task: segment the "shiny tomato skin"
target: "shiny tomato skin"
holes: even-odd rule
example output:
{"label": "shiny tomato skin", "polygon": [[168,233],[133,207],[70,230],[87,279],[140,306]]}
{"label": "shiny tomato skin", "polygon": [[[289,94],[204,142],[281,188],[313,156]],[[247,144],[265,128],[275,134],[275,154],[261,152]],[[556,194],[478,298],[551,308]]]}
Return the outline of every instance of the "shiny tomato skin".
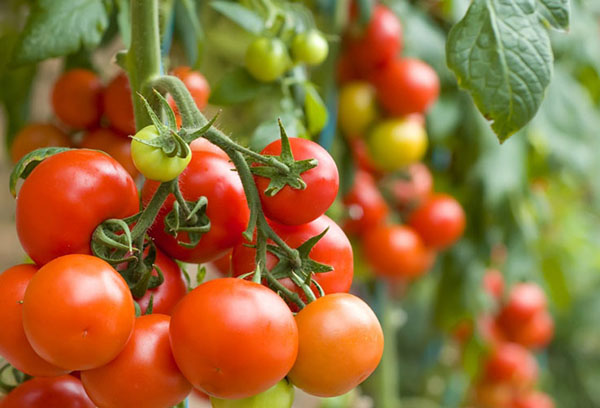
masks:
{"label": "shiny tomato skin", "polygon": [[375,370],[382,356],[384,339],[382,330],[376,316],[365,302],[353,295],[341,293],[324,296],[309,304],[296,315],[296,322],[298,326],[299,344],[298,357],[288,377],[293,384],[310,394],[323,397],[331,397],[344,394],[361,383]]}
{"label": "shiny tomato skin", "polygon": [[95,406],[86,393],[79,379],[69,375],[64,375],[57,377],[40,377],[34,378],[23,383],[8,394],[0,402],[0,407],[5,408],[95,408]]}
{"label": "shiny tomato skin", "polygon": [[[156,288],[148,289],[142,298],[136,299],[141,309],[142,314],[145,314],[151,297],[153,297],[153,313],[170,315],[176,304],[184,297],[187,292],[187,284],[184,276],[178,264],[161,251],[157,249],[155,264],[163,273],[164,279],[163,283]],[[156,267],[152,275],[157,276]]]}
{"label": "shiny tomato skin", "polygon": [[23,307],[23,326],[27,337],[33,348],[41,357],[55,365],[71,370],[83,370],[98,367],[107,363],[119,354],[127,342],[133,330],[135,315],[134,303],[126,282],[109,264],[99,258],[88,255],[73,254],[57,258],[41,268],[30,281],[25,293]]}
{"label": "shiny tomato skin", "polygon": [[111,218],[124,218],[138,213],[139,203],[137,189],[132,178],[116,160],[101,152],[82,149],[74,149],[57,154],[46,159],[34,169],[24,182],[17,195],[16,214],[16,228],[21,243],[25,251],[38,265],[42,265],[57,257],[72,253],[91,254],[90,241],[95,228],[104,221]]}
{"label": "shiny tomato skin", "polygon": [[204,138],[198,138],[190,143],[190,149],[194,152],[204,152],[213,154],[222,158],[229,162],[229,156],[220,148],[216,145],[210,142]]}
{"label": "shiny tomato skin", "polygon": [[498,324],[507,339],[530,349],[540,349],[546,347],[552,339],[554,332],[554,322],[552,317],[546,310],[542,310],[531,317],[524,321],[507,321],[506,315],[502,316],[498,320]]}
{"label": "shiny tomato skin", "polygon": [[508,384],[518,389],[528,389],[532,387],[538,378],[538,365],[533,355],[526,349],[518,344],[506,342],[497,344],[488,357],[484,369],[484,378],[490,382]]}
{"label": "shiny tomato skin", "polygon": [[349,233],[360,235],[368,229],[376,226],[384,222],[389,213],[389,208],[385,200],[379,191],[373,177],[368,173],[362,170],[358,170],[355,175],[353,186],[349,192],[344,196],[343,201],[348,210],[348,218],[344,225],[344,230]]}
{"label": "shiny tomato skin", "polygon": [[365,257],[374,269],[377,276],[395,279],[414,279],[425,273],[431,266],[435,258],[435,254],[426,248],[418,234],[409,227],[401,225],[380,225],[367,231],[363,236],[362,240]]}
{"label": "shiny tomato skin", "polygon": [[499,319],[505,321],[507,325],[514,323],[518,324],[531,318],[535,315],[545,310],[547,306],[547,299],[543,290],[538,284],[531,282],[522,282],[514,285],[511,289],[506,302],[500,313]]}
{"label": "shiny tomato skin", "polygon": [[130,174],[134,180],[139,174],[134,164],[131,155],[131,144],[130,140],[124,137],[117,132],[109,128],[99,128],[85,133],[79,147],[87,149],[98,150],[102,151],[108,154],[121,164],[126,171]]}
{"label": "shiny tomato skin", "polygon": [[172,407],[182,401],[191,391],[192,387],[177,367],[171,349],[169,337],[169,329],[170,317],[162,314],[143,315],[136,319],[133,333],[126,346],[117,357],[105,365],[91,370],[81,372],[81,380],[88,395],[100,407],[123,408],[139,407],[150,408]]}
{"label": "shiny tomato skin", "polygon": [[234,278],[220,278],[202,284],[189,293],[176,307],[172,316],[170,331],[171,345],[176,362],[185,376],[194,386],[214,397],[228,399],[245,398],[267,390],[285,377],[294,363],[298,348],[298,330],[292,314],[283,300],[268,288],[256,283]]}
{"label": "shiny tomato skin", "polygon": [[43,359],[34,351],[26,337],[23,327],[22,311],[23,307],[22,302],[26,288],[38,269],[35,265],[23,264],[6,269],[0,276],[0,328],[0,355],[15,368],[32,376],[56,376],[66,374],[67,370],[54,366]]}
{"label": "shiny tomato skin", "polygon": [[411,210],[417,207],[427,199],[433,190],[433,178],[431,173],[425,164],[418,162],[408,166],[407,171],[409,179],[395,179],[390,183],[389,188],[392,197],[397,208],[401,211]]}
{"label": "shiny tomato skin", "polygon": [[30,123],[17,133],[10,147],[11,159],[13,163],[17,163],[20,159],[28,153],[39,148],[56,146],[63,147],[70,147],[71,143],[68,135],[56,126],[51,124],[41,123]]}
{"label": "shiny tomato skin", "polygon": [[[178,245],[177,240],[188,241],[187,233],[179,233],[175,238],[164,231],[164,218],[173,208],[174,196],[170,195],[163,205],[149,233],[154,239],[158,247],[171,257],[185,262],[200,263],[211,261],[221,256],[240,241],[249,219],[249,210],[241,181],[232,164],[216,154],[205,151],[193,151],[191,162],[179,177],[179,184],[183,197],[189,201],[195,201],[204,195],[208,199],[207,214],[211,223],[210,231],[203,235],[197,246],[191,249]],[[142,190],[142,198],[144,205],[148,204],[158,187],[159,183],[152,181],[146,181]]]}
{"label": "shiny tomato skin", "polygon": [[126,137],[127,136],[135,134],[136,130],[132,96],[129,80],[125,73],[121,71],[107,86],[103,95],[103,106],[105,114],[113,127]]}
{"label": "shiny tomato skin", "polygon": [[[317,159],[317,166],[300,174],[306,185],[305,189],[294,189],[287,185],[274,196],[267,196],[264,192],[271,180],[263,177],[254,176],[265,215],[273,220],[286,225],[298,225],[308,223],[326,212],[335,199],[339,186],[339,175],[335,162],[328,152],[316,143],[305,139],[293,138],[290,141],[291,150],[295,160]],[[264,148],[261,154],[268,155],[279,155],[281,151],[281,140],[279,138]]]}
{"label": "shiny tomato skin", "polygon": [[550,396],[542,392],[538,391],[532,391],[532,392],[516,397],[513,403],[513,408],[554,408],[555,406],[554,402]]}
{"label": "shiny tomato skin", "polygon": [[93,127],[99,123],[102,113],[102,95],[103,87],[99,78],[94,72],[84,69],[74,69],[63,73],[54,85],[52,92],[52,106],[55,114],[65,124],[76,129],[83,129]]}
{"label": "shiny tomato skin", "polygon": [[436,72],[424,62],[417,59],[404,58],[392,61],[373,73],[371,78],[377,90],[378,99],[381,105],[390,116],[403,116],[415,113],[425,113],[438,97],[440,89],[439,79]]}
{"label": "shiny tomato skin", "polygon": [[[171,72],[171,74],[179,78],[184,84],[192,96],[198,109],[203,109],[207,105],[210,93],[210,86],[204,75],[197,71],[193,70],[187,66],[180,66],[175,68]],[[174,101],[172,106],[175,106]]]}
{"label": "shiny tomato skin", "polygon": [[410,215],[408,223],[422,238],[425,244],[430,247],[437,249],[444,249],[455,243],[462,235],[464,231],[466,222],[466,218],[464,210],[458,201],[449,195],[437,193],[432,195],[419,207]]}

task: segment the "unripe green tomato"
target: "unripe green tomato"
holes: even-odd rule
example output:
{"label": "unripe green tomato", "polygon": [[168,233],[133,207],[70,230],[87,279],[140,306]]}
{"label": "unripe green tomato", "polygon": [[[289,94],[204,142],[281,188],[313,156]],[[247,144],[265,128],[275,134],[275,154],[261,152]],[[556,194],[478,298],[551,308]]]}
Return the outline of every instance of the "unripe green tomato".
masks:
{"label": "unripe green tomato", "polygon": [[307,32],[300,33],[294,37],[291,49],[294,61],[299,62],[303,62],[309,65],[320,65],[327,57],[329,48],[326,38],[317,30],[314,29]]}
{"label": "unripe green tomato", "polygon": [[291,63],[286,45],[279,38],[274,38],[260,37],[253,41],[249,46],[246,52],[245,61],[245,65],[249,73],[258,80],[264,82],[271,82],[282,76],[287,70]]}
{"label": "unripe green tomato", "polygon": [[[191,151],[189,151],[187,156],[183,158],[177,156],[171,157],[167,156],[159,147],[150,146],[133,139],[131,143],[131,154],[135,166],[146,179],[164,182],[175,179],[187,166],[191,159]],[[137,132],[135,137],[144,140],[151,140],[159,137],[159,133],[155,126],[149,125]]]}
{"label": "unripe green tomato", "polygon": [[338,116],[339,126],[346,136],[351,138],[360,136],[362,137],[370,124],[377,118],[377,107],[375,89],[367,82],[356,81],[343,86],[340,92],[339,99]]}
{"label": "unripe green tomato", "polygon": [[384,171],[392,171],[397,170],[422,159],[426,151],[428,144],[427,135],[423,125],[414,120],[398,119],[390,119],[381,122],[374,127],[369,136],[367,142],[370,156],[376,167]]}
{"label": "unripe green tomato", "polygon": [[217,408],[291,408],[294,400],[294,388],[285,378],[267,390],[254,396],[246,398],[234,400],[219,399],[214,397],[210,398],[212,407]]}

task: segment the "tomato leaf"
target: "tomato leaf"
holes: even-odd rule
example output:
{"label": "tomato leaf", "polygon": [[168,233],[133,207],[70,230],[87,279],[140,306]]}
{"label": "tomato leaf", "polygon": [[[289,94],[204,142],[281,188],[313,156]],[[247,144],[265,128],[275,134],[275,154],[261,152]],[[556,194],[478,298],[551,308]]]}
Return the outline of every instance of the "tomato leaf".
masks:
{"label": "tomato leaf", "polygon": [[71,54],[82,48],[92,49],[101,42],[103,34],[109,24],[109,13],[112,3],[105,0],[37,0],[32,7],[28,20],[13,54],[12,62],[14,66],[37,62],[49,58]]}
{"label": "tomato leaf", "polygon": [[210,103],[217,105],[232,105],[248,101],[254,99],[261,93],[270,88],[269,84],[260,82],[255,79],[242,67],[238,67],[226,73],[216,85],[210,96]]}
{"label": "tomato leaf", "polygon": [[41,148],[33,151],[24,156],[16,165],[10,175],[9,186],[11,194],[16,198],[16,184],[20,178],[25,179],[27,178],[37,165],[47,158],[70,149],[65,147],[47,147],[45,148]]}
{"label": "tomato leaf", "polygon": [[570,10],[569,0],[537,0],[537,4],[538,12],[542,17],[545,20],[555,29],[565,30],[569,28]]}
{"label": "tomato leaf", "polygon": [[253,11],[245,7],[240,4],[228,1],[212,1],[211,6],[220,13],[227,17],[245,30],[255,34],[260,34],[264,28],[264,22],[262,18]]}
{"label": "tomato leaf", "polygon": [[116,3],[118,11],[117,18],[117,22],[121,38],[125,46],[125,48],[129,48],[131,41],[131,23],[130,0],[115,0],[115,5]]}
{"label": "tomato leaf", "polygon": [[175,5],[175,28],[179,37],[182,42],[188,64],[195,69],[199,69],[204,49],[205,37],[203,29],[197,14],[196,3],[190,0],[178,0]]}
{"label": "tomato leaf", "polygon": [[327,109],[322,99],[316,89],[315,86],[310,83],[304,83],[305,97],[305,103],[304,108],[306,113],[308,132],[311,134],[315,134],[321,131],[326,125],[328,118],[328,114]]}

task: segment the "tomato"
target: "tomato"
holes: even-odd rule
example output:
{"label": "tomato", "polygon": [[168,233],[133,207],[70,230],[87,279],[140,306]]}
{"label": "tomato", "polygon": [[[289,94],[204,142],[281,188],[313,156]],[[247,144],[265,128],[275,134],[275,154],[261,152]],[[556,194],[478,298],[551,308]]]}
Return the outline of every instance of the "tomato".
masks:
{"label": "tomato", "polygon": [[425,244],[430,247],[437,249],[441,249],[446,248],[455,243],[462,235],[464,231],[466,222],[463,208],[457,200],[450,196],[445,194],[433,194],[425,202],[410,215],[408,223],[422,238]]}
{"label": "tomato", "polygon": [[331,397],[344,394],[361,383],[375,370],[382,356],[384,339],[382,330],[376,316],[365,302],[351,294],[339,293],[324,296],[309,304],[296,315],[296,322],[298,326],[299,346],[297,359],[288,377],[294,385],[310,394],[323,397]]}
{"label": "tomato", "polygon": [[378,276],[397,279],[414,279],[425,273],[432,265],[436,255],[426,248],[418,234],[409,227],[401,225],[381,225],[366,231],[362,240],[365,257],[371,265]]}
{"label": "tomato", "polygon": [[545,293],[541,287],[535,283],[531,282],[515,284],[510,291],[507,301],[500,313],[499,319],[509,324],[512,322],[518,323],[523,322],[531,318],[535,315],[545,310],[547,306],[547,301]]}
{"label": "tomato", "polygon": [[[179,78],[184,84],[192,96],[198,109],[203,109],[207,105],[210,93],[210,86],[204,75],[197,71],[193,70],[187,66],[181,66],[173,69],[171,74]],[[172,107],[175,106],[173,101]]]}
{"label": "tomato", "polygon": [[[179,232],[175,238],[165,232],[164,218],[173,208],[174,196],[170,195],[162,206],[158,216],[148,233],[154,238],[158,247],[171,257],[185,262],[198,263],[206,262],[216,259],[242,240],[242,233],[246,228],[249,218],[249,210],[241,181],[233,165],[218,155],[207,151],[197,150],[193,154],[190,164],[179,177],[179,184],[183,197],[189,201],[195,201],[204,195],[208,200],[207,215],[211,223],[210,231],[204,234],[197,245],[193,248],[186,248],[178,244],[178,241],[190,242],[186,232]],[[159,183],[152,181],[146,181],[142,190],[142,198],[144,205],[148,204],[158,187]]]}
{"label": "tomato", "polygon": [[513,343],[500,343],[493,349],[486,362],[484,372],[485,379],[495,383],[503,383],[508,384],[517,389],[527,389],[533,386],[537,379],[538,375],[538,368],[537,363],[532,354],[520,345]]}
{"label": "tomato", "polygon": [[23,383],[13,390],[0,401],[0,407],[5,408],[95,408],[95,406],[87,395],[79,379],[69,375],[63,376],[50,378],[42,377],[34,378]]}
{"label": "tomato", "polygon": [[[167,256],[161,251],[157,249],[155,264],[161,271],[164,277],[163,283],[155,288],[147,290],[143,297],[137,300],[143,314],[146,312],[151,296],[153,297],[153,313],[170,315],[173,309],[180,299],[184,297],[187,292],[187,284],[182,272],[177,263]],[[156,268],[152,275],[157,276]]]}
{"label": "tomato", "polygon": [[400,21],[392,11],[383,5],[378,5],[373,9],[373,13],[369,23],[364,30],[353,30],[349,32],[345,39],[346,48],[357,70],[364,75],[392,60],[397,54],[401,52],[403,45],[403,40],[402,27]]}
{"label": "tomato", "polygon": [[213,408],[256,408],[263,407],[286,408],[291,408],[294,400],[294,388],[285,378],[274,385],[274,386],[263,392],[253,396],[241,399],[230,400],[214,398],[211,398],[211,404]]}
{"label": "tomato", "polygon": [[376,186],[374,178],[368,173],[362,170],[358,170],[355,175],[354,182],[351,190],[344,196],[343,201],[348,210],[348,219],[344,224],[344,231],[357,234],[362,234],[368,229],[376,226],[384,222],[390,212],[386,202]]}
{"label": "tomato", "polygon": [[353,159],[357,166],[357,167],[370,173],[376,175],[379,171],[373,161],[369,155],[367,145],[365,140],[361,138],[349,139],[349,143]]}
{"label": "tomato", "polygon": [[350,55],[347,53],[342,53],[337,61],[336,72],[338,82],[342,84],[355,80],[359,79],[359,75],[356,71],[356,69]]}
{"label": "tomato", "polygon": [[[289,139],[291,150],[295,160],[316,159],[318,163],[316,167],[301,173],[301,177],[306,184],[306,189],[295,189],[287,185],[273,196],[268,196],[265,192],[271,180],[260,176],[254,176],[265,215],[273,220],[286,225],[298,225],[310,222],[326,212],[335,199],[339,186],[339,176],[335,162],[328,152],[319,145],[309,140],[298,138]],[[277,139],[262,150],[261,154],[274,156],[281,154],[281,140]]]}
{"label": "tomato", "polygon": [[118,75],[109,83],[104,92],[103,99],[103,103],[104,111],[112,126],[118,130],[126,136],[135,134],[136,131],[132,95],[129,80],[124,72]]}
{"label": "tomato", "polygon": [[535,314],[525,321],[508,321],[506,315],[501,315],[499,321],[499,325],[507,339],[531,349],[538,349],[546,347],[552,338],[554,333],[554,323],[552,317],[547,311],[543,310]]}
{"label": "tomato", "polygon": [[[177,156],[169,157],[161,148],[145,144],[137,140],[133,139],[131,142],[131,153],[134,164],[141,174],[148,179],[164,182],[175,179],[188,165],[192,156],[191,152],[188,149],[186,157],[181,157]],[[154,125],[149,125],[136,133],[135,137],[139,139],[149,141],[159,138],[160,134]]]}
{"label": "tomato", "polygon": [[488,314],[485,314],[478,317],[477,321],[478,329],[481,339],[492,346],[506,341],[505,333],[499,325],[496,319],[492,316]]}
{"label": "tomato", "polygon": [[513,408],[554,408],[555,405],[551,397],[544,393],[537,391],[533,391],[529,393],[518,397],[513,401]]}
{"label": "tomato", "polygon": [[28,153],[39,148],[57,146],[70,147],[71,143],[68,135],[53,124],[35,123],[31,123],[23,128],[15,137],[10,148],[11,158],[12,162],[16,163],[24,156]]}
{"label": "tomato", "polygon": [[245,59],[245,66],[249,73],[256,79],[263,82],[271,82],[282,76],[288,69],[291,63],[286,45],[280,39],[276,38],[259,37],[250,44],[246,52]]}
{"label": "tomato", "polygon": [[484,290],[497,300],[501,300],[504,290],[504,279],[502,273],[497,269],[489,268],[485,273],[483,277],[483,282],[482,282]]}
{"label": "tomato", "polygon": [[216,145],[203,138],[198,138],[191,142],[190,145],[192,152],[203,152],[210,153],[214,155],[218,156],[228,161],[230,157],[223,150]]}
{"label": "tomato", "polygon": [[131,143],[128,139],[123,137],[113,130],[108,128],[98,128],[98,129],[86,132],[79,146],[86,149],[101,150],[108,154],[121,164],[126,171],[135,179],[139,173],[133,162],[131,155]]}
{"label": "tomato", "polygon": [[27,337],[33,348],[41,357],[55,365],[71,370],[83,370],[98,367],[107,363],[119,354],[127,342],[132,332],[135,318],[134,304],[127,283],[109,264],[99,258],[88,255],[73,254],[60,257],[43,266],[32,278],[25,292],[23,306],[23,326]]}
{"label": "tomato", "polygon": [[371,79],[377,90],[378,100],[387,113],[393,116],[401,116],[413,113],[425,113],[428,109],[437,99],[440,89],[439,79],[435,71],[426,63],[417,59],[404,58],[393,61],[384,66],[372,75]]}
{"label": "tomato", "polygon": [[94,72],[84,69],[73,69],[62,74],[60,78],[55,82],[52,92],[52,105],[54,112],[59,119],[67,125],[77,129],[81,129],[93,127],[99,123],[102,113],[102,95],[103,87],[99,78]]}
{"label": "tomato", "polygon": [[91,370],[81,372],[81,380],[88,395],[99,407],[124,408],[136,407],[153,408],[172,407],[184,399],[191,391],[191,385],[179,370],[176,364],[171,351],[169,336],[169,329],[170,317],[162,314],[144,315],[136,319],[133,333],[126,346],[117,357],[105,365]]}
{"label": "tomato", "polygon": [[16,208],[16,227],[21,244],[27,253],[37,264],[42,265],[59,256],[74,253],[91,254],[90,240],[96,227],[104,221],[111,218],[124,218],[135,214],[139,207],[138,193],[133,179],[114,159],[103,153],[89,150],[79,149],[62,152],[46,159],[34,169],[23,183],[17,197]]}
{"label": "tomato", "polygon": [[474,395],[474,402],[476,407],[481,408],[514,408],[512,405],[514,391],[510,385],[485,382],[477,384]]}
{"label": "tomato", "polygon": [[35,265],[25,264],[11,267],[0,274],[0,328],[0,355],[17,369],[33,376],[55,376],[67,373],[67,370],[54,366],[41,358],[32,348],[25,335],[22,318],[23,297],[28,284],[38,269]]}
{"label": "tomato", "polygon": [[409,179],[403,178],[394,178],[389,184],[389,189],[395,205],[401,211],[413,210],[423,203],[433,191],[433,178],[430,171],[425,164],[418,162],[410,165],[406,170],[406,175]]}
{"label": "tomato", "polygon": [[321,32],[313,28],[312,30],[298,34],[293,38],[291,50],[294,61],[308,64],[309,65],[320,65],[327,58],[329,47],[327,41]]}
{"label": "tomato", "polygon": [[232,272],[232,256],[233,250],[227,252],[222,256],[212,261],[212,264],[216,269],[222,276],[231,276]]}
{"label": "tomato", "polygon": [[257,283],[234,278],[220,278],[201,284],[181,300],[173,312],[170,329],[171,344],[176,362],[185,376],[194,386],[214,397],[228,399],[246,398],[265,391],[277,383],[289,372],[296,358],[298,347],[298,330],[292,314],[284,301],[271,290]]}
{"label": "tomato", "polygon": [[375,125],[368,136],[367,143],[370,156],[375,166],[381,170],[386,171],[394,171],[416,162],[422,159],[426,152],[428,144],[427,135],[423,126],[412,120],[400,119],[387,119]]}
{"label": "tomato", "polygon": [[377,107],[375,91],[373,87],[367,82],[355,81],[347,84],[342,87],[339,94],[338,117],[339,127],[347,136],[352,137],[364,134],[368,127],[377,117]]}

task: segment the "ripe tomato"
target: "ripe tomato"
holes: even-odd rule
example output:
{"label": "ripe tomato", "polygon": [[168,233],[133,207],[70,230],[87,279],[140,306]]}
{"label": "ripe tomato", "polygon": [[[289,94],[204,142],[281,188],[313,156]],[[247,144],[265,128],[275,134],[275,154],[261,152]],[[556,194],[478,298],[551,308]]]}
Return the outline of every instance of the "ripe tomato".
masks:
{"label": "ripe tomato", "polygon": [[138,193],[134,181],[121,165],[104,153],[88,150],[78,149],[62,152],[46,159],[34,169],[24,182],[17,196],[16,211],[16,227],[21,244],[27,253],[38,265],[42,265],[59,256],[74,253],[91,254],[90,240],[96,227],[108,218],[124,218],[135,214],[139,207]]}
{"label": "ripe tomato", "polygon": [[233,250],[227,252],[219,258],[212,261],[212,264],[221,275],[226,277],[232,275],[232,256]]}
{"label": "ripe tomato", "polygon": [[375,72],[372,76],[372,81],[376,88],[379,102],[388,113],[393,116],[402,116],[414,113],[424,113],[437,99],[440,89],[439,79],[435,71],[427,64],[417,59],[406,58],[392,61]]}
{"label": "ripe tomato", "polygon": [[81,372],[81,380],[88,395],[99,407],[124,408],[138,407],[151,408],[171,407],[183,400],[191,391],[191,385],[179,370],[173,357],[169,340],[169,329],[170,317],[162,314],[144,315],[136,319],[133,333],[126,346],[117,357],[105,365],[91,370]]}
{"label": "ripe tomato", "polygon": [[433,191],[433,178],[430,171],[425,164],[418,162],[410,165],[406,170],[408,179],[394,178],[389,185],[389,190],[396,206],[401,211],[408,211],[416,208],[424,202]]}
{"label": "ripe tomato", "polygon": [[97,150],[101,150],[108,154],[121,164],[126,171],[135,179],[139,173],[134,164],[131,155],[131,142],[113,130],[108,128],[98,128],[98,129],[86,132],[80,144],[81,148]]}
{"label": "ripe tomato", "polygon": [[483,277],[483,282],[482,282],[484,290],[497,300],[501,300],[504,290],[504,279],[502,273],[498,269],[494,269],[490,268],[485,273]]}
{"label": "ripe tomato", "polygon": [[[151,296],[153,297],[153,313],[170,315],[173,309],[180,299],[184,297],[187,292],[187,284],[181,270],[176,262],[167,256],[161,251],[157,249],[155,264],[160,269],[164,276],[164,280],[162,284],[155,288],[147,290],[144,296],[137,300],[143,314],[146,312]],[[152,275],[157,276],[156,268]]]}
{"label": "ripe tomato", "polygon": [[464,231],[466,222],[464,210],[458,201],[446,194],[433,194],[425,202],[410,215],[408,223],[422,238],[425,244],[430,247],[437,249],[441,249],[446,248],[456,242],[462,235]]}
{"label": "ripe tomato", "polygon": [[382,356],[384,339],[382,330],[376,316],[365,302],[351,294],[339,293],[324,296],[309,304],[296,315],[296,322],[298,326],[299,346],[297,359],[288,377],[294,385],[310,394],[323,397],[331,397],[344,394],[361,383],[375,370]]}
{"label": "ripe tomato", "polygon": [[345,39],[346,48],[357,70],[364,75],[369,74],[372,70],[385,64],[394,58],[403,49],[403,42],[402,27],[400,21],[392,11],[383,5],[378,5],[374,8],[371,20],[364,31],[358,30],[351,30]]}
{"label": "ripe tomato", "polygon": [[375,166],[381,170],[386,171],[395,171],[422,159],[426,152],[428,144],[427,136],[424,127],[415,121],[404,119],[387,119],[375,125],[369,135],[367,141],[369,154]]}
{"label": "ripe tomato", "polygon": [[518,324],[531,318],[535,315],[545,310],[547,306],[547,301],[546,296],[542,288],[538,284],[531,282],[526,283],[519,283],[513,286],[509,294],[506,304],[501,310],[499,318],[504,324],[509,325],[513,322]]}
{"label": "ripe tomato", "polygon": [[[165,201],[153,225],[149,231],[150,236],[154,238],[157,245],[169,256],[186,262],[201,263],[216,259],[241,241],[243,232],[247,225],[249,218],[249,211],[242,185],[238,175],[234,170],[234,166],[215,153],[199,150],[193,152],[191,162],[179,177],[179,186],[183,196],[186,200],[195,201],[204,195],[208,200],[207,215],[211,223],[210,231],[204,234],[198,244],[193,248],[186,248],[179,245],[178,241],[190,242],[186,232],[179,232],[176,238],[165,232],[164,218],[173,208],[174,196],[172,195]],[[148,204],[158,187],[159,183],[148,180],[144,185],[142,192],[142,198],[144,205]]]}
{"label": "ripe tomato", "polygon": [[44,377],[39,377],[26,381],[6,395],[0,402],[1,408],[96,408],[87,395],[79,379],[69,375],[64,375],[57,377],[50,378]]}
{"label": "ripe tomato", "polygon": [[28,153],[39,148],[46,147],[59,146],[70,147],[71,143],[67,134],[54,125],[41,123],[31,123],[23,128],[15,137],[10,148],[11,158],[12,162],[16,163],[24,156]]}
{"label": "ripe tomato", "polygon": [[211,404],[213,408],[252,408],[263,407],[286,408],[291,408],[294,400],[294,388],[285,378],[274,385],[274,386],[263,392],[253,396],[241,399],[229,400],[212,397],[211,400]]}
{"label": "ripe tomato", "polygon": [[375,90],[369,83],[361,81],[355,81],[344,85],[340,90],[338,106],[338,120],[340,129],[349,137],[356,137],[364,134],[368,127],[377,118],[377,106]]}
{"label": "ripe tomato", "polygon": [[362,170],[358,170],[355,175],[354,183],[352,188],[344,197],[342,202],[346,205],[348,212],[348,219],[344,224],[344,230],[349,233],[360,234],[364,233],[368,229],[374,227],[384,222],[388,215],[389,211],[388,205],[379,191],[372,176],[368,173]]}
{"label": "ripe tomato", "polygon": [[[203,109],[207,105],[210,93],[210,86],[204,75],[197,71],[193,70],[187,66],[181,66],[173,69],[171,74],[179,78],[184,84],[192,96],[198,109]],[[173,101],[172,107],[176,106],[173,99],[169,101]]]}
{"label": "ripe tomato", "polygon": [[83,370],[98,367],[109,362],[122,350],[132,333],[135,317],[133,300],[126,282],[107,262],[93,256],[74,254],[58,258],[43,266],[32,278],[25,292],[23,307],[23,326],[27,337],[33,348],[41,357],[55,365],[71,370]]}
{"label": "ripe tomato", "polygon": [[362,240],[365,257],[372,266],[378,276],[397,279],[414,279],[425,273],[431,266],[435,258],[435,254],[426,248],[418,234],[409,227],[401,225],[381,225],[366,231]]}
{"label": "ripe tomato", "polygon": [[246,52],[245,59],[245,66],[249,73],[256,79],[263,82],[270,82],[274,81],[283,75],[291,65],[291,61],[285,44],[280,39],[276,38],[259,37],[250,44]]}
{"label": "ripe tomato", "polygon": [[203,152],[210,153],[214,155],[218,156],[228,161],[229,161],[229,157],[228,157],[227,153],[217,146],[206,139],[202,138],[198,138],[190,143],[190,147],[193,152]]}
{"label": "ripe tomato", "polygon": [[485,379],[494,383],[502,383],[511,385],[516,389],[527,389],[533,386],[537,379],[538,375],[538,368],[536,360],[528,350],[517,344],[513,343],[500,343],[495,346],[488,358],[485,365],[484,373]]}
{"label": "ripe tomato", "polygon": [[[326,212],[335,199],[339,186],[339,176],[335,162],[328,152],[319,145],[309,140],[293,137],[290,141],[291,150],[295,160],[317,159],[318,163],[316,167],[302,173],[301,177],[306,184],[306,189],[295,189],[287,185],[274,196],[268,196],[265,191],[270,183],[270,179],[258,176],[254,176],[265,215],[273,220],[286,225],[298,225],[308,223]],[[281,140],[278,139],[264,148],[261,153],[267,155],[281,155]]]}
{"label": "ripe tomato", "polygon": [[136,130],[131,90],[129,80],[124,72],[118,75],[109,83],[104,92],[103,99],[103,103],[104,111],[112,126],[126,136],[135,134]]}
{"label": "ripe tomato", "polygon": [[102,113],[102,92],[103,88],[100,80],[94,72],[84,69],[73,69],[63,74],[54,85],[52,92],[52,104],[54,112],[61,121],[67,125],[77,129],[89,128],[95,126],[99,123]]}
{"label": "ripe tomato", "polygon": [[22,301],[27,286],[38,269],[35,265],[24,264],[11,267],[0,274],[0,328],[0,355],[4,358],[13,366],[19,370],[33,376],[54,376],[66,374],[67,370],[52,365],[41,358],[33,349],[27,339],[23,328],[22,311]]}
{"label": "ripe tomato", "polygon": [[185,376],[194,386],[214,397],[228,399],[245,398],[265,391],[277,383],[289,372],[296,358],[298,347],[298,330],[292,314],[283,300],[268,288],[256,283],[234,278],[222,278],[203,283],[183,298],[173,312],[170,329],[171,344],[176,362]]}
{"label": "ripe tomato", "polygon": [[551,315],[546,310],[542,310],[523,322],[513,321],[507,321],[506,316],[499,320],[499,325],[507,339],[531,349],[538,349],[546,347],[552,338],[554,333],[554,323]]}
{"label": "ripe tomato", "polygon": [[295,62],[305,63],[312,66],[320,65],[327,58],[329,47],[327,41],[321,32],[315,29],[298,34],[293,38],[291,49],[292,55]]}
{"label": "ripe tomato", "polygon": [[513,408],[554,408],[555,405],[551,397],[546,394],[542,392],[537,391],[533,391],[527,394],[519,396],[513,401]]}

